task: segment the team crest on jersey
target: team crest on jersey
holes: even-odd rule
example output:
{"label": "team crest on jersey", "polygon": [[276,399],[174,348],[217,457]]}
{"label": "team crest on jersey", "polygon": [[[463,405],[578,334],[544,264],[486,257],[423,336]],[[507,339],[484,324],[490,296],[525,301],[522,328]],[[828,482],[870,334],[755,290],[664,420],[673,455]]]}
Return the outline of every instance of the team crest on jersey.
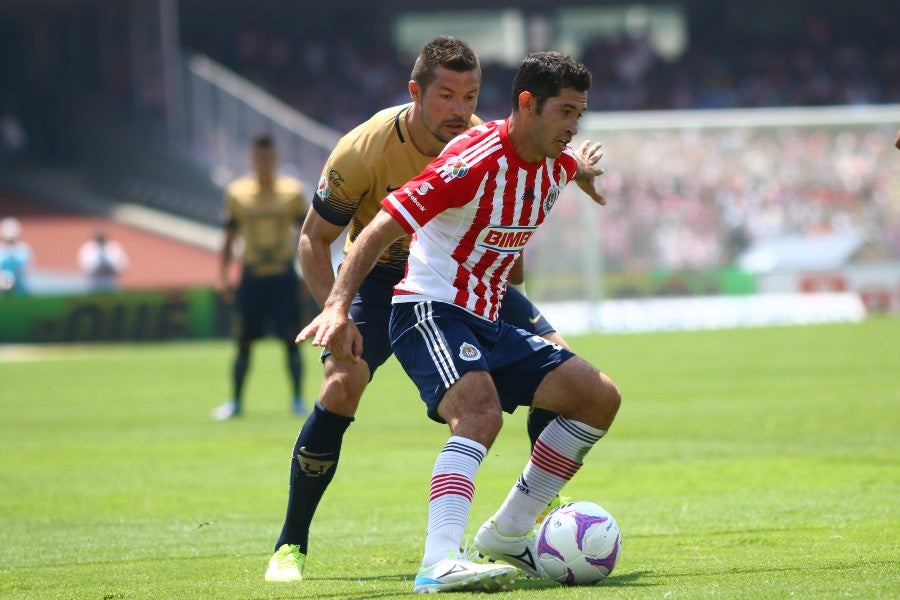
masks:
{"label": "team crest on jersey", "polygon": [[447,160],[440,171],[442,177],[445,182],[451,181],[451,179],[464,177],[468,173],[469,167],[461,157],[457,156],[450,156]]}
{"label": "team crest on jersey", "polygon": [[321,176],[316,193],[322,200],[327,199],[330,193],[330,188],[327,180],[325,176]]}
{"label": "team crest on jersey", "polygon": [[468,342],[464,342],[460,347],[459,356],[462,360],[467,361],[473,361],[477,360],[481,358],[481,354],[480,350]]}
{"label": "team crest on jersey", "polygon": [[544,202],[544,211],[545,213],[550,211],[559,197],[560,191],[558,186],[554,185],[549,189],[548,194]]}

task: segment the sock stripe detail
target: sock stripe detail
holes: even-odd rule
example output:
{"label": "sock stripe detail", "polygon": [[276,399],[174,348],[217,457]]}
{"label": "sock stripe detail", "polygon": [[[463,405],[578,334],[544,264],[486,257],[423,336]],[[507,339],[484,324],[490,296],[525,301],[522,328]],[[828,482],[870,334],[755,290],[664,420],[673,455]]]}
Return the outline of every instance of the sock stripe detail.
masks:
{"label": "sock stripe detail", "polygon": [[559,416],[556,421],[564,430],[581,441],[587,444],[592,445],[601,439],[606,432],[605,430],[593,429],[600,433],[598,434],[593,433],[586,430],[584,425],[580,426],[575,422]]}
{"label": "sock stripe detail", "polygon": [[446,452],[455,452],[466,456],[475,460],[479,466],[485,455],[478,450],[467,445],[460,443],[461,442],[448,441],[443,450]]}
{"label": "sock stripe detail", "polygon": [[463,474],[455,473],[445,473],[434,475],[431,480],[431,487],[430,502],[442,496],[453,495],[460,496],[471,502],[474,495],[474,485],[473,481]]}
{"label": "sock stripe detail", "polygon": [[531,461],[535,466],[556,476],[566,481],[570,480],[580,468],[582,463],[574,461],[558,452],[549,446],[539,438],[535,444],[531,459]]}

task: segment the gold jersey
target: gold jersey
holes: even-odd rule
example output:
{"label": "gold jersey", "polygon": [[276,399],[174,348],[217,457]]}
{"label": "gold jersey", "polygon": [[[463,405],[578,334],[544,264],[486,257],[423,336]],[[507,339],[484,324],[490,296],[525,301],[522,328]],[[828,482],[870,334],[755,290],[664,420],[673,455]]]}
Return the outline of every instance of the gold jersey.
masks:
{"label": "gold jersey", "polygon": [[[331,224],[339,226],[349,226],[344,252],[347,252],[355,239],[381,208],[380,202],[384,197],[420,173],[434,158],[421,153],[411,141],[406,122],[407,113],[413,103],[409,103],[381,110],[341,138],[325,164],[313,205],[318,214]],[[405,268],[409,245],[409,236],[392,243],[378,261],[378,265],[401,271]],[[469,127],[481,124],[483,120],[473,115]]]}
{"label": "gold jersey", "polygon": [[272,188],[261,188],[255,176],[250,175],[239,179],[229,185],[225,195],[225,218],[228,225],[236,228],[243,240],[242,262],[253,274],[262,276],[280,273],[292,266],[296,253],[295,228],[303,221],[307,208],[307,203],[304,197],[302,184],[293,178],[282,176],[277,177]]}

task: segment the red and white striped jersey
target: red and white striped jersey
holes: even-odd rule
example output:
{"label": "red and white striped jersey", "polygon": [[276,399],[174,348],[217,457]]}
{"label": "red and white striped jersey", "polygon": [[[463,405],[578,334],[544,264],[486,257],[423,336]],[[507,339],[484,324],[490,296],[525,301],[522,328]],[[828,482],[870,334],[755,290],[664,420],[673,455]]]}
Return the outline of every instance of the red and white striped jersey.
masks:
{"label": "red and white striped jersey", "polygon": [[394,288],[393,303],[433,300],[455,304],[482,318],[496,320],[510,270],[528,240],[553,207],[563,186],[575,177],[577,162],[570,147],[557,158],[529,164],[519,157],[509,140],[507,120],[489,122],[471,129],[452,140],[440,155],[417,176],[382,200],[382,206],[413,236],[405,276]]}

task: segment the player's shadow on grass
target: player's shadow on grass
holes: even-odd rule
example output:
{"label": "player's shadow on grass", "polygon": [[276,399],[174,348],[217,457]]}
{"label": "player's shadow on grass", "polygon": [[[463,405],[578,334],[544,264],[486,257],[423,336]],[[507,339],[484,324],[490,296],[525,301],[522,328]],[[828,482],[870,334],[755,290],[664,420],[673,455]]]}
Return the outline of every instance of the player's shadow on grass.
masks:
{"label": "player's shadow on grass", "polygon": [[[380,582],[398,584],[408,589],[401,590],[393,589],[380,591],[376,590],[361,590],[357,593],[350,593],[345,589],[332,593],[317,593],[315,598],[338,598],[352,600],[370,600],[393,597],[411,594],[413,579],[406,571],[395,575],[383,575],[368,577],[335,577],[318,579],[314,581],[371,582]],[[641,580],[645,577],[654,575],[652,571],[644,570],[612,575],[597,586],[598,588],[611,587],[633,587],[654,586],[660,584]],[[528,579],[523,576],[518,578],[507,590],[496,592],[490,595],[501,597],[504,593],[525,590],[537,590],[559,588],[560,584],[548,579]],[[465,592],[457,592],[455,596],[465,595]]]}
{"label": "player's shadow on grass", "polygon": [[[646,576],[652,576],[654,572],[647,570],[642,570],[619,574],[614,574],[610,576],[597,585],[598,589],[613,587],[633,587],[654,586],[659,584],[648,581],[641,581]],[[521,577],[516,580],[511,589],[536,589],[557,588],[562,587],[557,583],[548,579],[528,579]]]}

